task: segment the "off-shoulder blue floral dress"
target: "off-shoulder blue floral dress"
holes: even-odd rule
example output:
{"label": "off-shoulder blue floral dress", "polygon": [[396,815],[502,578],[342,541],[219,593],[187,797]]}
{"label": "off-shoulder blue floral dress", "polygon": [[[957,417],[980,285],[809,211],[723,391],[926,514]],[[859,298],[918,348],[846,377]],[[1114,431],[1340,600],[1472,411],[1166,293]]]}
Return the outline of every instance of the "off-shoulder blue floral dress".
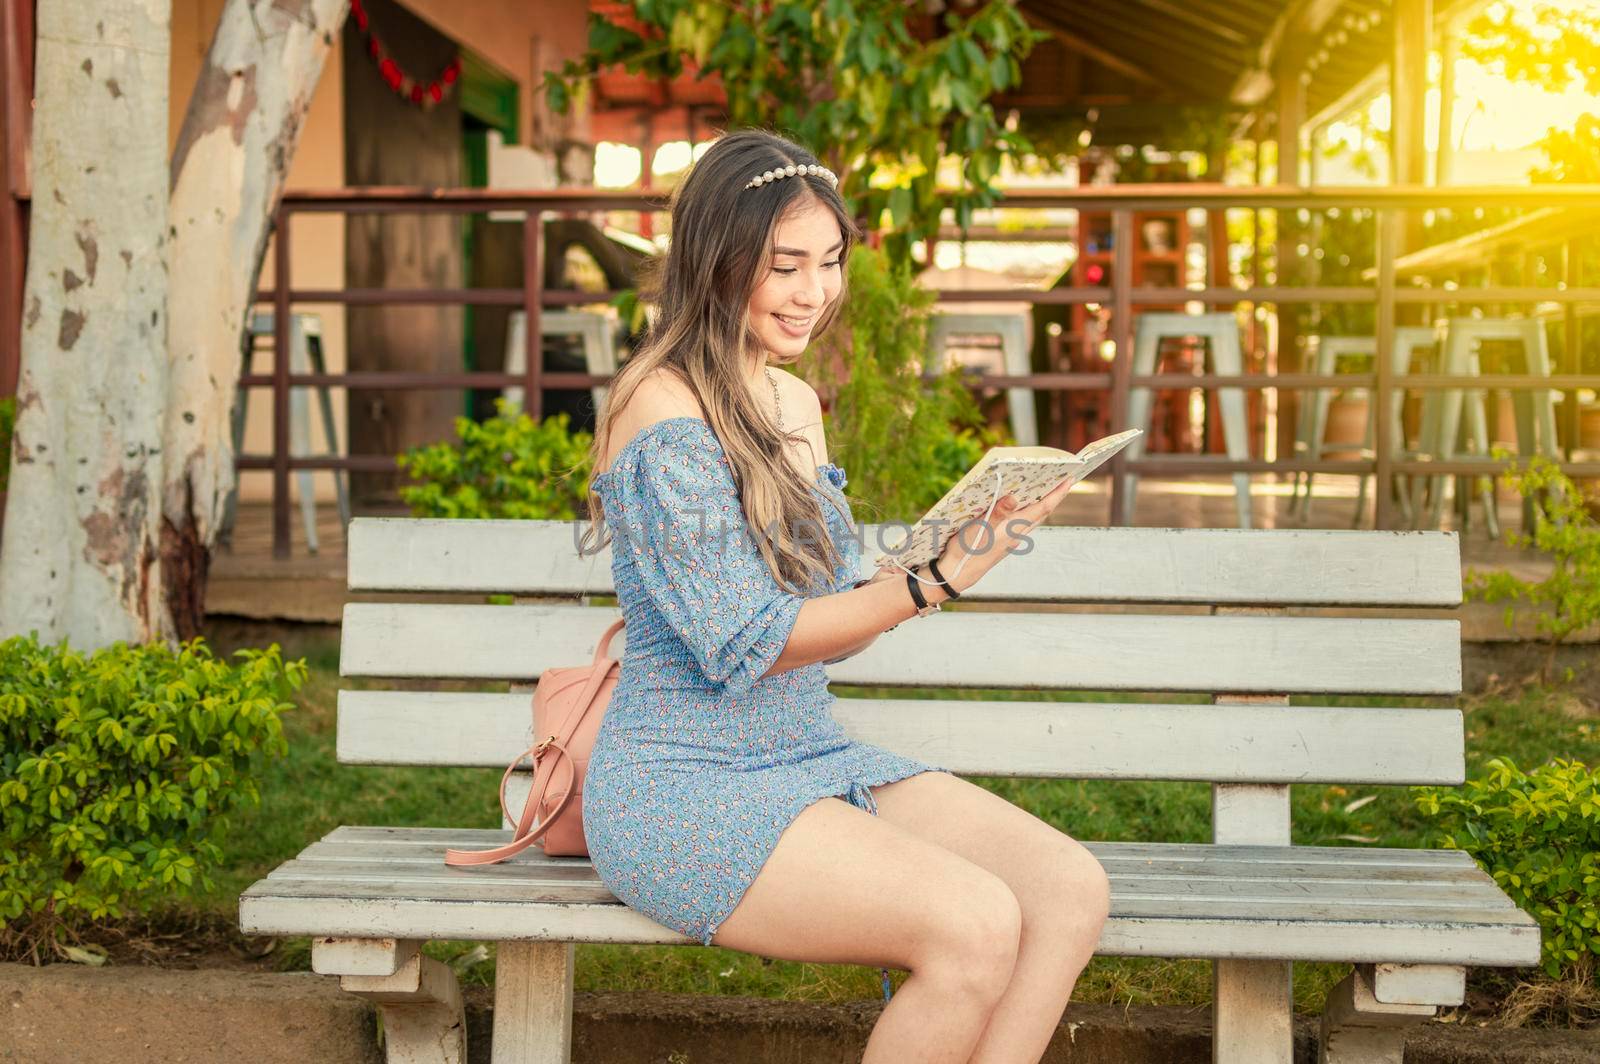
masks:
{"label": "off-shoulder blue floral dress", "polygon": [[[871,786],[945,769],[850,739],[833,717],[823,662],[763,676],[782,652],[806,598],[782,589],[752,542],[726,455],[707,421],[682,415],[653,423],[639,431],[592,480],[612,532],[614,585],[626,623],[621,671],[587,767],[583,787],[582,823],[593,866],[605,886],[630,907],[707,945],[761,870],[786,827],[811,803],[834,795],[876,815]],[[844,561],[820,596],[849,588],[856,578],[859,549],[852,520],[841,516],[826,497],[831,492],[849,513],[844,469],[827,462],[816,470],[820,509]]]}

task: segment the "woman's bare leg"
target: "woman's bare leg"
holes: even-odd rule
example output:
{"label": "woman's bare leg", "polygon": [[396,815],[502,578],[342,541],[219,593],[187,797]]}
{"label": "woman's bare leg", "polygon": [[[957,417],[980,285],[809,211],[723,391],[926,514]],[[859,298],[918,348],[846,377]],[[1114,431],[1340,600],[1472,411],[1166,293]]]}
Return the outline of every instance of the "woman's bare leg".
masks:
{"label": "woman's bare leg", "polygon": [[1058,1026],[1076,980],[1095,950],[1107,915],[1108,885],[1104,869],[1080,843],[1002,798],[952,774],[931,771],[873,789],[880,818],[966,858],[1007,882],[1022,908],[1022,936],[1012,976],[969,1060],[974,1064],[1037,1064]]}
{"label": "woman's bare leg", "polygon": [[1001,879],[961,857],[837,798],[825,798],[808,807],[793,821],[733,912],[720,925],[711,944],[781,959],[894,967],[911,973],[885,1007],[869,1038],[862,1064],[894,1064],[913,1060],[930,1064],[959,1064],[969,1059],[989,1019],[989,1012],[1008,984],[1017,955],[1022,916],[1016,897]]}

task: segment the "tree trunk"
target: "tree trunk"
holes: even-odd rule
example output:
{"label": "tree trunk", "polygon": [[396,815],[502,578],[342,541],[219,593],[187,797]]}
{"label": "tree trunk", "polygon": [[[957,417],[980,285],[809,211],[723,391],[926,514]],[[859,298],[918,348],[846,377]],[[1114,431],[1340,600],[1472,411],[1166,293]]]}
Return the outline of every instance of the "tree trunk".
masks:
{"label": "tree trunk", "polygon": [[167,160],[170,0],[38,0],[33,195],[15,431],[0,573],[0,634],[36,632],[46,644],[68,636],[76,650],[92,650],[118,641],[145,642],[163,627],[158,531],[163,470],[162,411],[166,403]]}
{"label": "tree trunk", "polygon": [[165,433],[166,460],[162,499],[161,555],[168,628],[186,640],[200,631],[208,563],[224,504],[235,478],[230,422],[241,362],[241,343],[266,248],[270,225],[316,85],[348,9],[348,0],[227,0],[190,102],[171,162],[171,319],[167,333],[171,357]]}

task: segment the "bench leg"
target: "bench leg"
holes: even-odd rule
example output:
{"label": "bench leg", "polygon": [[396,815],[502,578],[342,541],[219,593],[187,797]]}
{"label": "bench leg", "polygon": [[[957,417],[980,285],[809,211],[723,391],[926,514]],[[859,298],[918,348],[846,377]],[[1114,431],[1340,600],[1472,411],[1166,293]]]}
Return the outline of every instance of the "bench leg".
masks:
{"label": "bench leg", "polygon": [[[1322,1017],[1318,1064],[1403,1064],[1406,1029],[1435,1015],[1435,1005],[1401,1000],[1380,1001],[1374,988],[1392,982],[1397,988],[1439,981],[1431,978],[1465,970],[1430,966],[1357,965],[1350,975],[1331,991]],[[1391,999],[1419,996],[1402,992],[1383,994]],[[1444,980],[1455,983],[1456,975]]]}
{"label": "bench leg", "polygon": [[382,1021],[385,1058],[388,1064],[466,1064],[466,1029],[463,1004],[455,973],[447,964],[415,952],[393,975],[341,975],[341,988],[370,1000],[378,1007]]}
{"label": "bench leg", "polygon": [[573,997],[574,945],[570,942],[507,940],[498,943],[492,1054],[492,1064],[570,1064]]}
{"label": "bench leg", "polygon": [[1219,960],[1214,962],[1214,1015],[1213,1064],[1290,1064],[1293,1058],[1292,991],[1291,963],[1274,961]]}

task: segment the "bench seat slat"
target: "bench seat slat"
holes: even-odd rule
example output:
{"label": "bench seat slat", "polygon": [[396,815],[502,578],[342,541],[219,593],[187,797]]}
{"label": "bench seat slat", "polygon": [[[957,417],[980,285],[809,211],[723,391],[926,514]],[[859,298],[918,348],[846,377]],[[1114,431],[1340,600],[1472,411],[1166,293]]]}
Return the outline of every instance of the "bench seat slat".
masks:
{"label": "bench seat slat", "polygon": [[[1503,909],[1514,905],[1507,897],[1484,890],[1481,878],[1463,874],[1450,881],[1343,878],[1308,881],[1276,875],[1230,875],[1207,867],[1202,875],[1147,875],[1141,870],[1117,866],[1108,869],[1115,894],[1133,904],[1162,900],[1188,904],[1213,899],[1295,908],[1375,905],[1403,909]],[[269,878],[316,884],[333,884],[337,890],[360,890],[366,883],[404,887],[477,890],[477,884],[549,892],[560,898],[569,890],[573,901],[605,901],[610,894],[595,895],[594,889],[605,890],[592,868],[524,868],[496,866],[457,870],[439,863],[418,861],[405,863],[318,859],[288,861],[269,874]]]}
{"label": "bench seat slat", "polygon": [[[1112,913],[1185,919],[1194,916],[1220,916],[1230,918],[1318,919],[1385,922],[1387,915],[1427,922],[1452,923],[1494,922],[1518,912],[1514,906],[1491,900],[1480,886],[1475,893],[1456,888],[1436,888],[1439,897],[1431,900],[1412,890],[1409,896],[1397,885],[1391,898],[1380,893],[1297,896],[1290,886],[1277,893],[1256,883],[1236,892],[1227,884],[1195,885],[1194,890],[1164,893],[1153,890],[1127,889],[1121,880],[1113,880]],[[400,875],[374,870],[346,874],[317,871],[305,878],[290,870],[263,880],[263,893],[286,897],[318,897],[354,900],[368,899],[426,898],[448,903],[536,901],[551,904],[620,902],[592,875],[588,882],[552,882],[538,878],[468,876],[460,869],[450,876]]]}
{"label": "bench seat slat", "polygon": [[[1395,861],[1318,861],[1258,860],[1213,858],[1204,862],[1206,875],[1242,880],[1267,877],[1313,881],[1380,880],[1408,883],[1444,884],[1477,880],[1479,873],[1475,864],[1434,861],[1411,863]],[[317,842],[303,850],[295,860],[302,863],[329,862],[353,862],[391,867],[403,873],[406,866],[437,866],[439,849],[434,845],[371,842],[355,847],[343,843]],[[1135,876],[1151,880],[1166,878],[1189,880],[1195,876],[1195,860],[1178,857],[1139,855],[1124,856],[1108,849],[1107,843],[1093,843],[1094,850],[1111,875]],[[518,875],[541,875],[589,867],[586,860],[544,858],[531,849],[493,868],[513,868]],[[1441,851],[1411,851],[1430,855]],[[1171,849],[1174,844],[1152,844]]]}
{"label": "bench seat slat", "polygon": [[[1505,921],[1464,923],[1406,920],[1303,920],[1116,915],[1108,921],[1097,952],[1108,955],[1376,963],[1524,966],[1536,963],[1539,953],[1538,926],[1530,922],[1517,922],[1509,912]],[[543,905],[530,901],[443,904],[433,899],[391,899],[359,900],[285,896],[267,891],[270,881],[262,880],[241,895],[241,929],[250,934],[311,935],[354,938],[396,937],[435,939],[579,941],[589,943],[648,944],[690,944],[693,940],[666,929],[622,905]]]}
{"label": "bench seat slat", "polygon": [[[1412,866],[1416,880],[1362,882],[1361,868],[1383,866],[1387,855],[1408,852],[1319,848],[1090,843],[1113,869],[1113,905],[1101,952],[1142,955],[1443,963],[1531,963],[1538,957],[1538,925],[1506,901],[1486,875],[1460,865],[1461,854],[1450,853]],[[379,937],[521,938],[673,943],[689,940],[630,910],[611,896],[585,859],[545,859],[528,864],[453,870],[441,862],[445,845],[489,845],[507,838],[507,832],[445,829],[396,829],[366,837],[371,846],[404,840],[423,846],[402,864],[362,861],[361,829],[341,829],[322,840],[342,839],[352,861],[295,859],[253,885],[241,896],[241,923],[246,932]],[[1226,864],[1250,868],[1248,878],[1234,879],[1202,861],[1191,862],[1191,877],[1141,875],[1134,849],[1161,863],[1202,850],[1227,850]],[[1312,856],[1344,858],[1342,879],[1305,880],[1292,873]],[[1451,873],[1447,881],[1430,883],[1424,878],[1436,871]]]}
{"label": "bench seat slat", "polygon": [[[1458,783],[1465,772],[1462,719],[1458,710],[1345,707],[1282,707],[840,698],[832,713],[850,737],[953,769],[962,775],[1017,775],[1043,778],[1189,780],[1219,782]],[[519,693],[378,691],[341,690],[338,695],[337,758],[344,763],[504,767],[514,755],[533,744],[529,694]]]}
{"label": "bench seat slat", "polygon": [[[1210,616],[1155,614],[1048,614],[962,611],[935,614],[880,638],[863,652],[828,667],[831,682],[899,686],[1290,693],[1457,694],[1461,688],[1459,620],[1314,617]],[[344,612],[340,669],[342,676],[532,680],[544,670],[590,660],[601,632],[619,615],[616,609],[580,606],[347,603]]]}
{"label": "bench seat slat", "polygon": [[[1095,841],[1086,843],[1100,860],[1212,863],[1234,861],[1267,864],[1353,864],[1360,867],[1383,866],[1430,866],[1477,867],[1470,856],[1463,851],[1375,847],[1332,847],[1312,846],[1272,847],[1186,843]],[[453,827],[400,827],[344,825],[329,832],[320,842],[328,844],[381,844],[398,848],[416,848],[428,854],[441,854],[445,848],[487,848],[502,845],[512,840],[508,829]],[[585,858],[549,857],[533,848],[511,858],[510,862],[569,864],[587,863]]]}
{"label": "bench seat slat", "polygon": [[[1109,528],[1046,526],[1032,531],[1033,550],[990,574],[972,591],[973,600],[1250,604],[1455,607],[1462,593],[1457,534],[1427,531],[1374,534],[1347,530],[1245,530]],[[525,594],[611,594],[611,548],[585,559],[577,555],[579,539],[588,522],[385,518],[357,517],[349,527],[348,583],[351,590],[409,592],[491,592]],[[879,524],[864,524],[860,572],[870,574],[880,549]],[[890,528],[885,544],[899,535]]]}

